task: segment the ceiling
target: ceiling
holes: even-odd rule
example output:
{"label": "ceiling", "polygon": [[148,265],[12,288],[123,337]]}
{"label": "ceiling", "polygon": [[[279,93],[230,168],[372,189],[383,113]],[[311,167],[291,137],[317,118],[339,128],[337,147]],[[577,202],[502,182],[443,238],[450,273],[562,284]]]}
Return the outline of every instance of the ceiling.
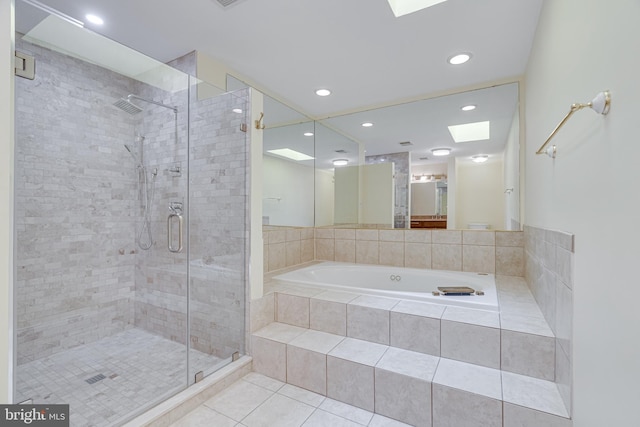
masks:
{"label": "ceiling", "polygon": [[[226,64],[235,71],[236,76],[309,117],[319,119],[327,118],[326,124],[340,133],[365,144],[368,155],[404,151],[414,151],[416,160],[434,146],[445,145],[441,132],[449,124],[461,123],[459,104],[465,99],[447,97],[453,104],[451,116],[444,117],[444,107],[433,105],[428,113],[437,118],[438,131],[427,129],[425,115],[420,115],[414,103],[375,111],[375,107],[399,104],[409,99],[429,98],[436,94],[457,92],[461,88],[478,87],[517,78],[524,73],[543,0],[451,0],[399,18],[394,17],[387,0],[240,0],[225,8],[215,0],[185,0],[181,2],[165,0],[89,0],[71,2],[67,0],[40,0],[45,4],[85,23],[86,27],[163,62],[167,62],[196,49]],[[473,112],[478,117],[482,114],[492,121],[492,134],[503,136],[506,132],[497,128],[497,122],[505,122],[504,102],[497,98],[490,101],[501,116],[494,119],[488,116],[490,108]],[[16,30],[28,30],[33,23],[26,23],[27,9],[17,0]],[[447,63],[447,58],[459,52],[472,53],[469,63],[456,66]],[[100,28],[86,21],[86,13],[96,13],[106,21]],[[326,98],[315,95],[317,88],[329,88],[333,93]],[[500,146],[477,148],[485,153],[500,151]],[[358,126],[364,121],[374,121],[376,126],[366,129]],[[276,103],[271,101],[264,111],[279,111]],[[264,118],[267,126],[281,120],[272,116],[271,124],[268,115]],[[414,147],[402,147],[397,143],[410,140]]]}

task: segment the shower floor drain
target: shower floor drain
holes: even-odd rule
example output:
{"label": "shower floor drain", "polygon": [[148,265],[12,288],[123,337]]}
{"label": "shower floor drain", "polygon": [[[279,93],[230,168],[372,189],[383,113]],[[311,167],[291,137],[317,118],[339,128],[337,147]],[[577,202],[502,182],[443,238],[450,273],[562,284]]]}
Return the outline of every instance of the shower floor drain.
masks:
{"label": "shower floor drain", "polygon": [[89,384],[93,384],[106,378],[103,374],[99,374],[86,380],[85,381]]}

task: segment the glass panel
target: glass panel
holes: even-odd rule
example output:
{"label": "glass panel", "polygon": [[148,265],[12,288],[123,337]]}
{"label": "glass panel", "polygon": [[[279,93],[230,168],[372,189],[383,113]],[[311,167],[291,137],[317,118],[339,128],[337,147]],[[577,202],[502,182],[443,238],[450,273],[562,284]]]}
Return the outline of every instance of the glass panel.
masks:
{"label": "glass panel", "polygon": [[[15,281],[17,338],[16,401],[70,404],[72,425],[116,425],[187,386],[187,365],[188,125],[189,76],[96,34],[17,2],[16,19],[16,48],[36,57],[36,80],[16,79],[16,256],[17,276]],[[183,245],[179,243],[180,216],[183,220]],[[174,234],[168,236],[169,215]]]}
{"label": "glass panel", "polygon": [[247,230],[247,207],[248,189],[246,183],[249,150],[246,130],[249,89],[244,89],[216,96],[216,91],[206,84],[193,79],[191,87],[190,154],[189,268],[190,276],[189,302],[190,354],[190,383],[200,371],[204,377],[231,361],[233,353],[244,354],[245,341],[245,293]]}

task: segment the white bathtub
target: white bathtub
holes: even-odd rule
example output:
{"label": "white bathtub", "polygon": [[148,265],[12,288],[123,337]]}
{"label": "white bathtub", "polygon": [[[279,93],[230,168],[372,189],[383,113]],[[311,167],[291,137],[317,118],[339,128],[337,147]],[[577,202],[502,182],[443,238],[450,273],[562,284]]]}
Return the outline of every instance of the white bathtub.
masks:
{"label": "white bathtub", "polygon": [[[437,270],[430,270],[332,262],[323,262],[276,276],[272,278],[281,284],[296,286],[310,286],[366,294],[413,300],[464,307],[495,311],[499,311],[494,275]],[[434,296],[432,292],[443,286],[467,286],[479,291],[483,291],[485,295],[455,296]]]}

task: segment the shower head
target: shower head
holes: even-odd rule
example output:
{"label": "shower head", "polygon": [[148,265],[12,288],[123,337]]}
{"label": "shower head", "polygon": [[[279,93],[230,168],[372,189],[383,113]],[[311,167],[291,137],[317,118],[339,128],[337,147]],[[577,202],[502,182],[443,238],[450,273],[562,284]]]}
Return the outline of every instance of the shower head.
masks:
{"label": "shower head", "polygon": [[142,108],[132,103],[131,100],[135,99],[149,103],[166,108],[171,109],[176,115],[178,112],[178,107],[168,105],[145,98],[138,96],[134,94],[130,94],[125,98],[121,98],[113,104],[113,105],[126,112],[133,115],[142,112],[143,110]]}
{"label": "shower head", "polygon": [[114,103],[113,105],[122,110],[132,115],[137,114],[143,111],[143,109],[132,103],[129,97],[125,98],[121,98]]}

